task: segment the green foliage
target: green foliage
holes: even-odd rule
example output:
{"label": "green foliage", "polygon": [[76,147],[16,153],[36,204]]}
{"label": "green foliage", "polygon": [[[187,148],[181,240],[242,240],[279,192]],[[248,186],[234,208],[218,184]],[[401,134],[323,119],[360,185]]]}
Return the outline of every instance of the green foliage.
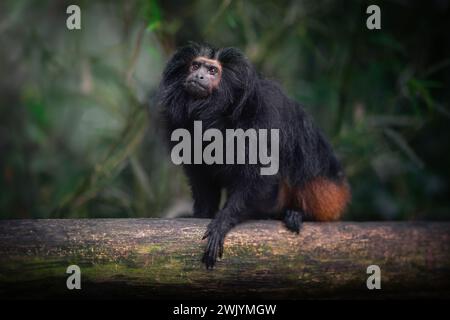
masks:
{"label": "green foliage", "polygon": [[144,11],[146,14],[148,21],[147,31],[154,31],[158,29],[161,25],[161,14],[159,6],[156,0],[148,0],[144,6],[145,7]]}
{"label": "green foliage", "polygon": [[330,138],[346,166],[353,192],[353,203],[345,218],[358,220],[371,219],[448,219],[450,206],[450,154],[447,147],[450,130],[449,85],[450,56],[446,32],[449,28],[449,8],[435,3],[385,1],[382,5],[382,30],[370,31],[365,28],[367,1],[234,1],[230,0],[160,1],[153,0],[80,2],[82,13],[82,30],[70,31],[65,28],[66,2],[25,0],[3,2],[0,12],[0,68],[2,75],[0,86],[0,217],[100,217],[161,216],[171,207],[190,198],[188,185],[180,169],[171,164],[163,143],[153,99],[166,59],[177,47],[189,41],[206,41],[218,46],[235,46],[241,48],[264,75],[278,80],[290,96],[303,104]]}

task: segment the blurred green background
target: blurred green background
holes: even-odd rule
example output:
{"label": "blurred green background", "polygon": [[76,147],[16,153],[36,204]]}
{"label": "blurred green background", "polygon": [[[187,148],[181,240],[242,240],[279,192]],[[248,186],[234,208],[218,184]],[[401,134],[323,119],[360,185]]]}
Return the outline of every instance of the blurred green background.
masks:
{"label": "blurred green background", "polygon": [[[271,1],[196,0],[192,1],[51,1],[1,0],[0,9],[0,218],[99,217],[150,217],[173,216],[190,209],[189,188],[181,169],[172,164],[161,135],[153,98],[166,61],[176,48],[190,41],[205,41],[218,46],[235,46],[243,50],[263,74],[280,82],[290,96],[303,104],[328,135],[345,165],[353,191],[353,203],[344,217],[349,220],[394,220],[413,219],[446,220],[450,219],[450,36],[450,1],[380,1],[382,29],[371,31],[366,28],[366,7],[374,2],[316,0],[294,1],[275,0]],[[81,8],[82,31],[66,29],[66,7],[77,3]]]}

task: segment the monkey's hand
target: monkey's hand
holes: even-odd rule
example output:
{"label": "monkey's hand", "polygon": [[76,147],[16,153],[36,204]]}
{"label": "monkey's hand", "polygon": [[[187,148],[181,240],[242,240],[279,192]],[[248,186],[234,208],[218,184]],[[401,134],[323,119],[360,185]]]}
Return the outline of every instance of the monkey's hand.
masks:
{"label": "monkey's hand", "polygon": [[212,269],[214,266],[218,257],[221,258],[223,254],[223,248],[225,233],[221,232],[219,226],[214,219],[208,226],[206,231],[202,239],[202,240],[207,238],[208,242],[203,256],[202,261],[206,266],[207,269]]}

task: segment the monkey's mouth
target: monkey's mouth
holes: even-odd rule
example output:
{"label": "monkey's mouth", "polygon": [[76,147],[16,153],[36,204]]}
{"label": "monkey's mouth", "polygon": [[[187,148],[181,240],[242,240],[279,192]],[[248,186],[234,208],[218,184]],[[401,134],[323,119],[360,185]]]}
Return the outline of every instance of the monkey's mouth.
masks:
{"label": "monkey's mouth", "polygon": [[208,96],[209,95],[209,91],[207,87],[196,81],[192,80],[185,82],[185,89],[186,89],[188,93],[196,98],[204,98]]}

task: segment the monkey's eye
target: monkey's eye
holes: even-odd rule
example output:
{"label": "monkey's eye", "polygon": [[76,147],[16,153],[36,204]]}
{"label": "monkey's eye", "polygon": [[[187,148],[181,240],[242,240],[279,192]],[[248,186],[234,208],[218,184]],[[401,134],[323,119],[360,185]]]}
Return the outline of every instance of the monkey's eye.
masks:
{"label": "monkey's eye", "polygon": [[191,66],[191,70],[194,71],[198,69],[199,69],[200,65],[198,62],[194,61]]}
{"label": "monkey's eye", "polygon": [[212,66],[208,68],[208,72],[212,75],[216,74],[218,70],[217,69],[216,67]]}

